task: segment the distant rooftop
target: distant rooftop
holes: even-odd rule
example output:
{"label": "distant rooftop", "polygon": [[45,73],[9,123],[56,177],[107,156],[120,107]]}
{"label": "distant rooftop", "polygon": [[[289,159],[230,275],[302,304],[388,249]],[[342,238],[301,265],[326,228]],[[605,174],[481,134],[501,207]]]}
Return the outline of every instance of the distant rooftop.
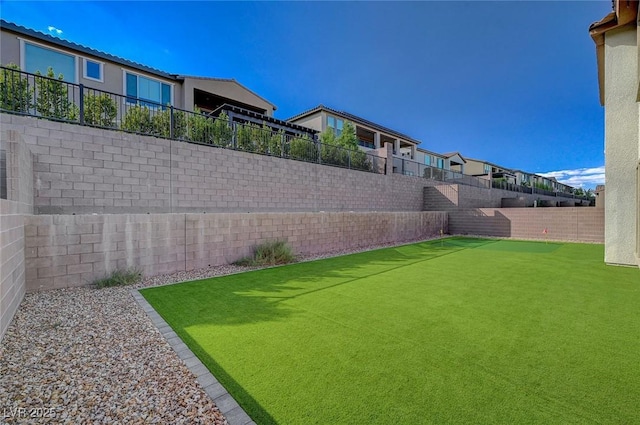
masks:
{"label": "distant rooftop", "polygon": [[344,111],[339,111],[335,109],[327,107],[321,104],[317,106],[294,116],[285,121],[291,121],[316,112],[321,110],[325,110],[341,116],[348,119],[361,124],[376,128],[384,132],[415,143],[420,144],[421,142],[409,136],[363,118]]}
{"label": "distant rooftop", "polygon": [[232,83],[234,83],[271,105],[275,111],[276,105],[269,101],[232,78],[222,78],[173,74],[132,61],[114,55],[72,42],[41,32],[30,29],[4,20],[0,20],[0,28],[5,30],[57,45],[89,55],[132,68],[139,70],[168,79],[179,81],[183,81],[187,78],[192,79],[208,80]]}
{"label": "distant rooftop", "polygon": [[179,78],[176,74],[172,74],[135,62],[104,52],[100,51],[75,43],[65,40],[3,20],[0,20],[0,28],[9,31],[43,41],[59,45],[83,53],[123,65],[141,70],[164,78],[178,80]]}

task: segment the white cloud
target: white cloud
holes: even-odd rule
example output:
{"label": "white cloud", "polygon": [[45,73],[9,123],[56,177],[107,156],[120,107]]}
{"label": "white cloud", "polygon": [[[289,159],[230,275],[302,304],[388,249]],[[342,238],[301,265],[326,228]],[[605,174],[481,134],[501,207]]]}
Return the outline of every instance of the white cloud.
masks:
{"label": "white cloud", "polygon": [[62,30],[57,28],[53,26],[48,26],[48,31],[53,34],[61,35],[63,32]]}
{"label": "white cloud", "polygon": [[545,177],[555,177],[560,182],[574,187],[591,188],[595,188],[596,185],[604,184],[605,176],[605,169],[603,165],[601,167],[554,171],[538,174]]}

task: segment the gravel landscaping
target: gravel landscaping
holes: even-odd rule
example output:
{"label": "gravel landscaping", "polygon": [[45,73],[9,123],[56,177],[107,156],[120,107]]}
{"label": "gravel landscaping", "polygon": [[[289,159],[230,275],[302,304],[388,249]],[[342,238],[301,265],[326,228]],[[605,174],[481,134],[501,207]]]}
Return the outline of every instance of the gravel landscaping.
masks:
{"label": "gravel landscaping", "polygon": [[[133,286],[98,289],[83,287],[27,294],[0,345],[0,418],[7,423],[133,423],[226,424],[226,420],[196,380],[133,298],[130,289],[179,282],[245,271],[250,268],[229,265],[151,277]],[[299,258],[304,261],[392,246],[386,244],[352,250],[344,250]]]}

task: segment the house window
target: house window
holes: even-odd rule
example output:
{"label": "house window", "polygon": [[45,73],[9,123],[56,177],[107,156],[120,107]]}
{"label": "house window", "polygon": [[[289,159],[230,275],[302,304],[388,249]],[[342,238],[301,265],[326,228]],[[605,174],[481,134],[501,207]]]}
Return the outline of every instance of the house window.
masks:
{"label": "house window", "polygon": [[94,80],[99,82],[103,82],[103,63],[91,60],[84,58],[84,70],[83,77],[87,79]]}
{"label": "house window", "polygon": [[72,83],[76,83],[76,57],[71,55],[30,43],[24,42],[24,64],[23,68],[26,72],[35,73],[39,72],[43,75],[46,75],[50,66],[53,70],[56,78],[61,74],[63,75],[63,80]]}
{"label": "house window", "polygon": [[440,158],[437,158],[437,168],[444,169],[444,159]]}
{"label": "house window", "polygon": [[332,130],[336,136],[340,136],[342,132],[343,128],[344,122],[343,120],[332,116],[327,116],[327,127],[332,129]]}
{"label": "house window", "polygon": [[127,102],[132,103],[139,103],[144,106],[158,106],[158,104],[165,106],[172,103],[172,89],[170,85],[157,80],[126,72],[125,73],[125,93],[127,97]]}
{"label": "house window", "polygon": [[424,159],[424,164],[430,166],[431,164],[431,156],[425,154]]}
{"label": "house window", "polygon": [[491,166],[487,164],[484,164],[484,172],[485,174],[489,174],[491,171]]}

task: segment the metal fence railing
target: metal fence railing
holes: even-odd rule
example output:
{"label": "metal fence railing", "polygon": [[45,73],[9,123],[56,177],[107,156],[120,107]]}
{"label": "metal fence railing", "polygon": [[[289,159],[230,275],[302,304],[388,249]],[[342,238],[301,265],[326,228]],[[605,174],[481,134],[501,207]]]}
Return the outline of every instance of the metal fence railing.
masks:
{"label": "metal fence railing", "polygon": [[492,180],[472,176],[449,170],[433,167],[414,161],[397,157],[393,157],[393,172],[395,173],[426,178],[433,180],[456,184],[460,184],[488,189],[493,188],[516,192],[531,194],[535,194],[573,199],[590,200],[587,196],[579,196],[572,193],[568,193],[559,191],[551,191],[536,187],[519,185],[496,179]]}
{"label": "metal fence railing", "polygon": [[230,149],[381,174],[386,173],[386,159],[356,148],[350,149],[338,146],[322,144],[308,136],[291,135],[281,130],[277,131],[264,124],[260,126],[250,123],[233,122],[224,113],[217,118],[148,100],[95,89],[49,77],[25,72],[2,66],[0,70],[0,111],[27,115],[90,126],[203,144]]}
{"label": "metal fence railing", "polygon": [[394,157],[393,162],[393,173],[422,177],[428,179],[456,184],[460,184],[489,189],[491,184],[489,180],[467,175],[450,170],[429,166],[416,161],[409,160],[402,158]]}
{"label": "metal fence railing", "polygon": [[585,196],[581,196],[566,192],[550,190],[539,187],[533,186],[520,185],[497,179],[492,180],[492,187],[498,189],[530,194],[536,194],[555,197],[561,197],[571,199],[589,200],[589,198]]}

